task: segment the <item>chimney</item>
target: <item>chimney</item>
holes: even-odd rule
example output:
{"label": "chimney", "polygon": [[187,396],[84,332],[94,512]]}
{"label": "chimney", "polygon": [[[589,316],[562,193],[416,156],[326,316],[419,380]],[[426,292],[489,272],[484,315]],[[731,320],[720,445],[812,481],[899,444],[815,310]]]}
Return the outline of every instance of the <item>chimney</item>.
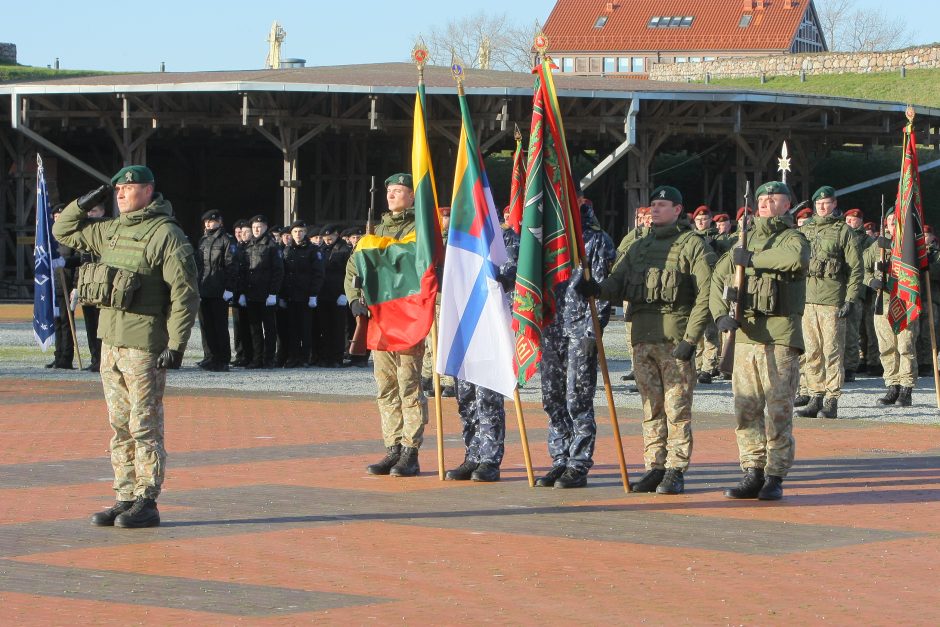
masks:
{"label": "chimney", "polygon": [[742,9],[743,11],[748,12],[752,11],[754,7],[754,3],[753,0],[743,0],[743,4]]}
{"label": "chimney", "polygon": [[767,2],[767,0],[755,0],[755,9],[758,11],[762,11],[766,8]]}
{"label": "chimney", "polygon": [[612,13],[615,9],[619,8],[619,3],[613,2],[607,2],[605,6],[605,12],[610,13]]}

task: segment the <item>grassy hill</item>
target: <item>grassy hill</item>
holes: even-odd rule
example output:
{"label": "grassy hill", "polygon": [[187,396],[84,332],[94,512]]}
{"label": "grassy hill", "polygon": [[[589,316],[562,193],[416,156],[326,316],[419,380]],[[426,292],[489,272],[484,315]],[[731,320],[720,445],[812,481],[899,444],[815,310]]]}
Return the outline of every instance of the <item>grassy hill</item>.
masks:
{"label": "grassy hill", "polygon": [[906,77],[902,78],[899,72],[860,74],[807,75],[806,82],[801,83],[798,76],[768,77],[765,83],[761,84],[759,78],[712,79],[711,84],[728,87],[837,96],[855,98],[901,102],[934,107],[940,107],[940,69],[909,69]]}
{"label": "grassy hill", "polygon": [[49,68],[17,65],[0,65],[0,82],[24,81],[33,80],[44,80],[68,77],[88,76],[110,74],[111,72],[98,71],[92,70],[57,70]]}

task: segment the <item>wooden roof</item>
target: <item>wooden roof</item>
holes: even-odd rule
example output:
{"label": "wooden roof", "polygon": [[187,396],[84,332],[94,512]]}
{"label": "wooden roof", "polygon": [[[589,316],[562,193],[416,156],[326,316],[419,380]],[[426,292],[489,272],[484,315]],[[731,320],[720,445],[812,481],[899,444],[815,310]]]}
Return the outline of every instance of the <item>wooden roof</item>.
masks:
{"label": "wooden roof", "polygon": [[[812,6],[812,0],[617,0],[610,2],[603,0],[558,0],[544,27],[551,50],[592,52],[617,51],[729,51],[789,51],[804,16]],[[691,25],[685,27],[650,27],[650,21],[656,17],[692,17]],[[741,26],[743,16],[750,16],[747,26]],[[602,17],[608,18],[603,26],[596,27]]]}

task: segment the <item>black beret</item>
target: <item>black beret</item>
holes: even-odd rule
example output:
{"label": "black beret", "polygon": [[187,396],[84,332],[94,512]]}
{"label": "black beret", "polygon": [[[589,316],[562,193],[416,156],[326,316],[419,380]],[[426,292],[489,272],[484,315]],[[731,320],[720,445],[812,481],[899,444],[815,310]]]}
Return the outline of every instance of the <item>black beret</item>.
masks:
{"label": "black beret", "polygon": [[234,223],[233,228],[250,228],[250,224],[247,220],[243,219],[240,219]]}
{"label": "black beret", "polygon": [[301,228],[306,229],[307,225],[305,221],[301,220],[296,220],[292,222],[290,226],[290,230],[292,230],[296,228]]}
{"label": "black beret", "polygon": [[51,211],[52,214],[58,214],[62,212],[65,208],[67,205],[64,203],[59,203],[54,205],[53,204]]}
{"label": "black beret", "polygon": [[222,217],[221,213],[217,210],[210,210],[205,212],[202,216],[202,221],[215,220],[221,221]]}
{"label": "black beret", "polygon": [[267,218],[263,215],[259,214],[254,216],[249,220],[249,224],[252,224],[260,222],[266,225],[269,224]]}
{"label": "black beret", "polygon": [[308,232],[307,233],[308,237],[311,236],[320,236],[321,234],[321,227],[315,225],[308,228]]}
{"label": "black beret", "polygon": [[328,235],[337,234],[339,231],[338,226],[333,224],[329,224],[322,227],[320,234],[326,236],[324,235]]}

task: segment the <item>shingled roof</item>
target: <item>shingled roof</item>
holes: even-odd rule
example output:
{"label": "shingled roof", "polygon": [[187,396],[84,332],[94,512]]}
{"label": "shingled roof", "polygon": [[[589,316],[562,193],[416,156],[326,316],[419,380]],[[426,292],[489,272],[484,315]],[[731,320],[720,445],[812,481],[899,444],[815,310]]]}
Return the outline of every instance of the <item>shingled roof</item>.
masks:
{"label": "shingled roof", "polygon": [[[812,0],[613,0],[558,0],[544,27],[544,31],[549,39],[550,50],[596,52],[615,51],[716,51],[789,51],[806,11],[812,9]],[[693,18],[688,26],[650,27],[651,20],[658,17]]]}

